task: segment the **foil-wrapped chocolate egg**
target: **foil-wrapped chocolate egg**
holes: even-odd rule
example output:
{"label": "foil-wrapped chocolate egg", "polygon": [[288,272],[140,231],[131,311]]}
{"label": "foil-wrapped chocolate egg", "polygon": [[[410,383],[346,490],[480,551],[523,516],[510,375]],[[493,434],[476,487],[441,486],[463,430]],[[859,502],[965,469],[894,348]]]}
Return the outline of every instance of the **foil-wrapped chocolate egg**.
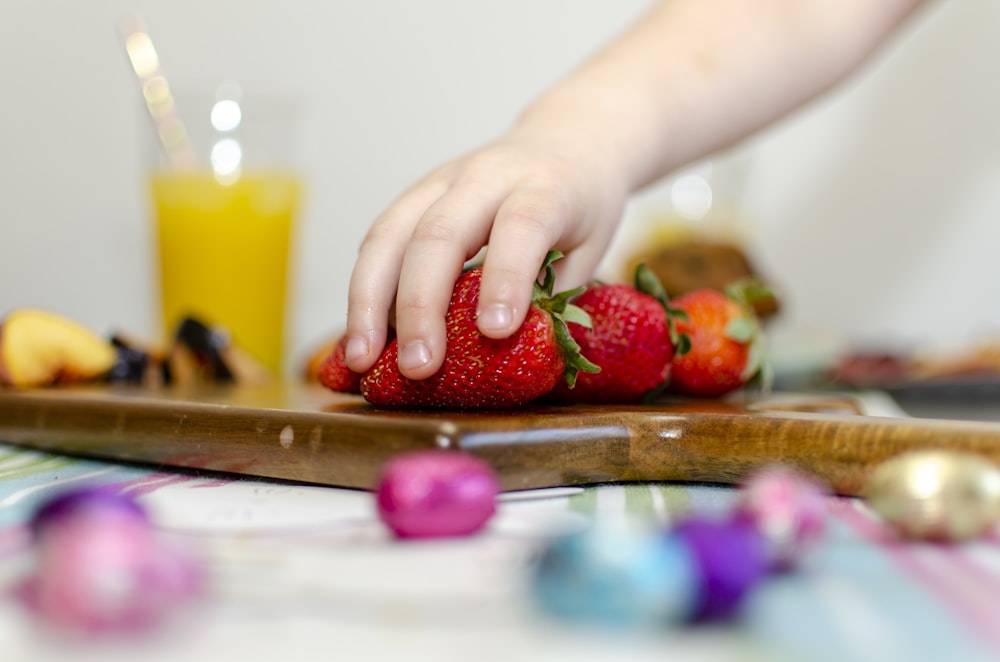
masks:
{"label": "foil-wrapped chocolate egg", "polygon": [[683,623],[694,614],[699,594],[697,560],[680,538],[664,535],[660,530],[617,523],[596,523],[584,529],[557,536],[543,550],[534,573],[533,595],[544,612],[569,622],[624,628],[641,627],[662,627]]}
{"label": "foil-wrapped chocolate egg", "polygon": [[825,500],[828,490],[821,482],[794,467],[776,464],[753,471],[744,481],[736,508],[735,516],[750,522],[756,527],[766,542],[772,570],[785,571],[794,568],[818,543],[825,533],[826,504]]}
{"label": "foil-wrapped chocolate egg", "polygon": [[20,589],[19,594],[41,619],[61,627],[95,633],[141,629],[154,626],[171,611],[201,592],[203,580],[201,569],[190,556],[160,538],[144,511],[129,497],[104,488],[83,488],[54,497],[39,508],[31,523],[36,551],[36,569]]}
{"label": "foil-wrapped chocolate egg", "polygon": [[941,450],[929,450],[905,453],[882,463],[872,473],[866,483],[863,494],[871,508],[900,535],[906,538],[950,542],[961,541],[979,537],[996,524],[1000,515],[1000,468],[979,455]]}
{"label": "foil-wrapped chocolate egg", "polygon": [[406,453],[390,460],[383,469],[376,491],[376,502],[379,518],[400,538],[427,538],[469,535],[481,529],[495,513],[495,503],[499,490],[499,483],[491,467],[484,461],[466,452],[433,449]]}
{"label": "foil-wrapped chocolate egg", "polygon": [[678,522],[669,535],[681,541],[689,550],[694,560],[694,571],[697,576],[697,596],[692,617],[698,621],[722,620],[736,616],[749,593],[766,577],[770,561],[765,540],[753,524],[741,518],[714,519],[691,515]]}

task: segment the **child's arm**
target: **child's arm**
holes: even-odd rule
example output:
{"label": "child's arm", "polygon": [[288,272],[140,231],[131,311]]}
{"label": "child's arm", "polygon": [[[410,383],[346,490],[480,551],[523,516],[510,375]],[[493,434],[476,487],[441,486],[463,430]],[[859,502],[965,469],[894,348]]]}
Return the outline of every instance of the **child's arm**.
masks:
{"label": "child's arm", "polygon": [[529,302],[532,282],[547,251],[556,248],[568,256],[558,264],[560,289],[585,284],[604,255],[629,194],[678,167],[721,149],[774,121],[821,93],[855,69],[897,25],[922,4],[920,0],[669,0],[657,5],[639,22],[530,105],[507,133],[485,146],[442,166],[404,192],[373,224],[360,249],[349,290],[347,361],[358,372],[370,367],[384,346],[389,315],[394,308],[402,373],[413,378],[425,378],[439,369],[445,350],[444,318],[451,291],[465,261],[487,244],[480,303],[479,329],[488,337],[506,337],[521,324]]}

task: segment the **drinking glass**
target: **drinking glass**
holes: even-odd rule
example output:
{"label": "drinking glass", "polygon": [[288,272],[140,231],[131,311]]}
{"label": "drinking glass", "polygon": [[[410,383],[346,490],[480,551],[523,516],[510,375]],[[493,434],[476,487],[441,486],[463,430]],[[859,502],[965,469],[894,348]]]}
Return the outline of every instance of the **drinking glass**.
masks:
{"label": "drinking glass", "polygon": [[278,376],[282,372],[293,239],[303,186],[294,158],[297,106],[290,94],[249,89],[235,81],[216,84],[187,84],[172,89],[173,116],[155,128],[159,138],[149,177],[158,261],[161,331],[169,341],[184,317],[193,317],[213,328],[226,332],[235,344]]}

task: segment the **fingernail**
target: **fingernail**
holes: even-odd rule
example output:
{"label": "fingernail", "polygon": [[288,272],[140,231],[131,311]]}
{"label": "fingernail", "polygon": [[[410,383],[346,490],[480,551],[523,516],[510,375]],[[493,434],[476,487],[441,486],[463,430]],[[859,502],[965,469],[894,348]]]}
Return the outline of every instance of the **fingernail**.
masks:
{"label": "fingernail", "polygon": [[430,352],[428,346],[422,341],[414,341],[404,346],[399,353],[399,363],[401,367],[410,368],[417,368],[425,365],[430,362]]}
{"label": "fingernail", "polygon": [[510,308],[503,304],[494,304],[480,311],[478,323],[480,328],[501,331],[507,330],[510,326],[512,322],[512,312]]}
{"label": "fingernail", "polygon": [[349,337],[345,350],[345,357],[348,362],[368,356],[368,342],[362,337],[358,336]]}

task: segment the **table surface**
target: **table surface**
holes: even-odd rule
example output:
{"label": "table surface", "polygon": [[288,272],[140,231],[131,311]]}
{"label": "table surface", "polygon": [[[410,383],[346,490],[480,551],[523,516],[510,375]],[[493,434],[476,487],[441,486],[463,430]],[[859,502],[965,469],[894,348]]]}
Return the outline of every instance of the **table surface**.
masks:
{"label": "table surface", "polygon": [[[712,513],[729,509],[737,492],[733,488],[701,484],[641,483],[544,490],[506,495],[486,530],[468,539],[396,542],[378,521],[368,492],[240,477],[157,470],[148,467],[79,459],[0,444],[0,638],[3,662],[62,660],[271,660],[275,659],[542,660],[984,660],[1000,658],[1000,622],[995,606],[1000,596],[1000,538],[994,533],[979,541],[952,546],[900,542],[891,537],[859,499],[828,498],[828,533],[823,543],[798,572],[771,579],[755,592],[737,622],[692,628],[676,627],[655,631],[601,632],[551,621],[535,609],[528,592],[530,562],[552,533],[590,519],[619,520],[636,517],[666,525],[686,512]],[[139,498],[164,534],[202,556],[209,572],[210,590],[205,597],[157,631],[134,637],[84,641],[47,630],[13,597],[13,589],[30,568],[32,558],[26,523],[35,506],[46,497],[73,485],[104,483]],[[890,401],[874,396],[865,401],[870,414],[901,415]]]}

